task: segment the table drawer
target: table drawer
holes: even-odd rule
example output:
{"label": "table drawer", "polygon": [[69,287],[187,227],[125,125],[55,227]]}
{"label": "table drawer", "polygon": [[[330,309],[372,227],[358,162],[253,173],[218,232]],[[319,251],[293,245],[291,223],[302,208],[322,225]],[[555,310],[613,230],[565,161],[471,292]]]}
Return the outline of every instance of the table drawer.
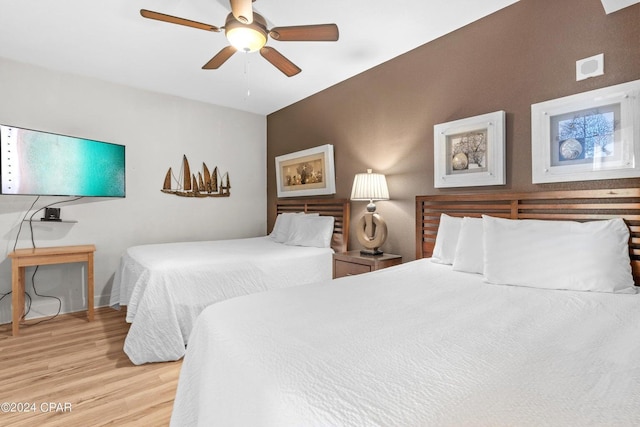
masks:
{"label": "table drawer", "polygon": [[344,277],[344,276],[360,274],[365,273],[372,271],[370,266],[366,265],[352,263],[339,260],[334,260],[334,268],[335,278]]}

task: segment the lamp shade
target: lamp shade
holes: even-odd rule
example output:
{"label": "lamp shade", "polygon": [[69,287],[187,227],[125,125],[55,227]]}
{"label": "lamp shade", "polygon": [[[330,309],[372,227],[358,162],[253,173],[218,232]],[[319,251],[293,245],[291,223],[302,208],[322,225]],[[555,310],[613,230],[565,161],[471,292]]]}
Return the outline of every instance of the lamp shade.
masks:
{"label": "lamp shade", "polygon": [[360,201],[389,200],[389,193],[386,181],[385,175],[377,173],[372,173],[372,169],[368,169],[366,173],[360,173],[355,175],[351,195],[351,200]]}

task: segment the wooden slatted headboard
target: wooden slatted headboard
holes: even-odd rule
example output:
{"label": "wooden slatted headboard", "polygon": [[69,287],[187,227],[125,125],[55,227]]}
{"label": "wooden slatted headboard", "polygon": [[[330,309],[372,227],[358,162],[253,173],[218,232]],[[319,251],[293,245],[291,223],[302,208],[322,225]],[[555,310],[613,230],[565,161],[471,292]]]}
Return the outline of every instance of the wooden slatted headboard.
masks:
{"label": "wooden slatted headboard", "polygon": [[278,199],[276,204],[277,214],[291,212],[319,213],[321,215],[334,217],[334,231],[331,246],[336,252],[346,252],[348,243],[350,218],[350,203],[348,199]]}
{"label": "wooden slatted headboard", "polygon": [[624,219],[630,230],[630,255],[635,283],[640,286],[640,188],[626,188],[623,189],[555,191],[525,193],[453,194],[416,197],[416,258],[430,257],[433,251],[441,213],[453,216],[464,216],[479,217],[483,214],[499,217],[513,219],[577,220],[584,221],[608,219],[619,217]]}

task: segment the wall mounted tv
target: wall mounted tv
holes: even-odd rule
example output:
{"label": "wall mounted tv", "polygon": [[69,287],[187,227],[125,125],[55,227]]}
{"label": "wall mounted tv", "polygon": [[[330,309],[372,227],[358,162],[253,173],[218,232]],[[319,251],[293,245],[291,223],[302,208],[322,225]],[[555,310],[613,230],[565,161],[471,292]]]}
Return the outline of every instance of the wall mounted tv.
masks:
{"label": "wall mounted tv", "polygon": [[0,125],[0,164],[1,194],[12,195],[80,196],[87,197],[125,197],[125,146],[114,144],[10,126]]}

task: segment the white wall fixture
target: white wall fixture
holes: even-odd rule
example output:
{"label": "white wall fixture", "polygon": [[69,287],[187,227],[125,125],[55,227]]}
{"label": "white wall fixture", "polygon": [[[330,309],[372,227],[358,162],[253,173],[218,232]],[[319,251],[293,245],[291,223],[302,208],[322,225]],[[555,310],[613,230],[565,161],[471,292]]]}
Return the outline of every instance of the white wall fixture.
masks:
{"label": "white wall fixture", "polygon": [[588,58],[583,59],[576,61],[576,81],[583,80],[592,77],[599,76],[604,74],[604,54],[599,54]]}
{"label": "white wall fixture", "polygon": [[609,14],[634,4],[640,3],[640,0],[601,0],[606,13]]}

